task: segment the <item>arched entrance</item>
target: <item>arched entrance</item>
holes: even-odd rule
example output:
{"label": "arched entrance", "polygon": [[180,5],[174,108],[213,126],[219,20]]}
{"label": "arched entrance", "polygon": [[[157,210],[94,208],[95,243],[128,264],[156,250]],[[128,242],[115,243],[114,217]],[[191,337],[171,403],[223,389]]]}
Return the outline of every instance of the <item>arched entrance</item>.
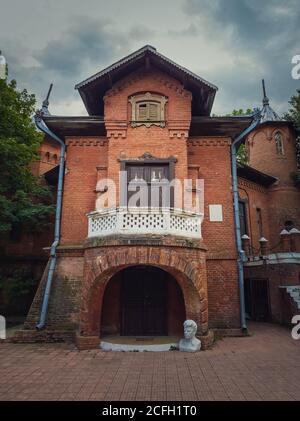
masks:
{"label": "arched entrance", "polygon": [[108,282],[106,286],[103,298],[101,321],[101,331],[103,335],[117,334],[123,336],[147,336],[152,335],[156,336],[175,335],[180,335],[182,331],[182,325],[186,315],[183,295],[180,287],[173,276],[163,269],[149,265],[138,265],[125,268],[117,272]]}
{"label": "arched entrance", "polygon": [[[200,243],[191,247],[172,246],[172,237],[168,245],[151,246],[139,245],[119,245],[119,240],[103,240],[101,246],[97,247],[94,243],[92,247],[86,249],[84,257],[84,273],[81,291],[81,303],[79,328],[76,337],[76,343],[79,349],[90,349],[99,346],[101,338],[109,332],[120,335],[121,329],[120,281],[112,279],[123,270],[135,266],[158,268],[170,275],[172,280],[171,284],[179,288],[183,297],[184,305],[174,304],[173,310],[167,305],[168,334],[179,327],[179,322],[175,322],[180,306],[185,309],[184,318],[195,320],[198,326],[197,334],[201,336],[208,332],[208,313],[206,265],[205,254],[206,250]],[[110,289],[116,289],[110,302],[106,300]],[[110,312],[114,312],[115,316],[114,321],[106,315]],[[167,298],[171,297],[172,293],[168,291]],[[174,293],[174,302],[179,294]],[[179,329],[182,335],[182,324]],[[105,311],[105,306],[111,309]],[[117,293],[119,283],[119,293]]]}

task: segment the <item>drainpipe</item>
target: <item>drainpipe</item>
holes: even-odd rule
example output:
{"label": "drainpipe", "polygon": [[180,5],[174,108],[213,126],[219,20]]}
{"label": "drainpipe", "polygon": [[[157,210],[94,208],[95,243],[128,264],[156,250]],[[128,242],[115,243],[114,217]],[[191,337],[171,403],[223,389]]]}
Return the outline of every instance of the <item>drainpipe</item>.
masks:
{"label": "drainpipe", "polygon": [[60,239],[61,218],[62,200],[63,186],[64,170],[65,148],[65,143],[49,129],[43,119],[43,115],[49,115],[48,108],[49,103],[48,100],[52,87],[52,83],[51,85],[46,99],[43,103],[42,111],[37,112],[34,118],[36,126],[43,132],[59,143],[61,147],[60,154],[59,170],[57,195],[54,234],[54,240],[50,249],[50,261],[46,285],[39,317],[39,321],[36,327],[39,330],[45,327],[51,287],[55,270],[57,257],[56,256],[56,249],[59,243]]}
{"label": "drainpipe", "polygon": [[237,151],[243,139],[248,135],[259,125],[260,121],[260,110],[255,110],[253,114],[253,120],[250,126],[237,136],[234,140],[231,145],[231,155],[232,175],[233,197],[235,227],[238,257],[237,261],[239,282],[240,313],[241,327],[243,331],[247,330],[245,311],[244,283],[244,276],[243,263],[245,260],[245,253],[242,247],[239,213],[238,183],[237,172]]}

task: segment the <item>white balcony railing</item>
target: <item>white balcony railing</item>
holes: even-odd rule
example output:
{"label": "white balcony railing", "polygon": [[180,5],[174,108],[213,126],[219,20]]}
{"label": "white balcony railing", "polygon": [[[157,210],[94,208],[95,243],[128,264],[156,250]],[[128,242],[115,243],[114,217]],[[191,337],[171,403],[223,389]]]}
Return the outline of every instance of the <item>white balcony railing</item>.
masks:
{"label": "white balcony railing", "polygon": [[139,208],[117,208],[91,212],[88,215],[89,222],[88,233],[88,238],[102,236],[127,234],[131,235],[140,234],[173,235],[183,237],[196,238],[201,239],[201,229],[202,215],[175,209]]}

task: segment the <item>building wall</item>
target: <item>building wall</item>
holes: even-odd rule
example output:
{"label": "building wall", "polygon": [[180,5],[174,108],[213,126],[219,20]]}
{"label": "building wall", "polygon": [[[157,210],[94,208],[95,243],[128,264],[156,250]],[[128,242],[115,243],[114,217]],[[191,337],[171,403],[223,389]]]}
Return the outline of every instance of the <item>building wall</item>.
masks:
{"label": "building wall", "polygon": [[[270,226],[269,211],[269,198],[268,189],[254,182],[239,177],[238,182],[238,186],[239,198],[243,200],[246,205],[247,221],[248,235],[250,238],[251,249],[253,254],[259,254],[259,250],[260,246],[259,241],[261,237],[257,214],[257,209],[261,210],[263,236],[268,240],[270,237],[270,230],[276,230],[275,227]],[[277,232],[277,241],[279,238],[279,232]]]}
{"label": "building wall", "polygon": [[[187,177],[187,155],[186,140],[191,119],[191,95],[189,91],[185,90],[179,82],[167,75],[156,70],[150,71],[138,71],[116,83],[112,89],[105,94],[105,122],[109,139],[108,150],[108,164],[107,176],[116,182],[118,194],[120,164],[119,159],[132,158],[138,158],[146,152],[158,158],[176,157],[177,161],[175,168],[175,177],[181,180]],[[128,101],[131,96],[143,92],[153,92],[167,97],[166,112],[167,126],[162,128],[154,125],[148,127],[142,126],[132,128],[130,124],[131,116],[131,106]]]}
{"label": "building wall", "polygon": [[60,150],[60,146],[57,142],[46,136],[40,146],[38,152],[39,156],[39,160],[31,164],[31,169],[34,175],[39,176],[50,170],[54,167],[59,164]]}
{"label": "building wall", "polygon": [[284,322],[284,315],[286,310],[286,306],[290,304],[283,301],[284,295],[285,295],[283,290],[279,288],[280,286],[297,285],[300,283],[300,265],[298,264],[285,263],[277,264],[262,264],[258,266],[245,266],[245,278],[250,279],[259,279],[268,281],[269,301],[270,311],[272,320],[279,323]]}
{"label": "building wall", "polygon": [[107,143],[106,138],[94,137],[88,137],[82,138],[78,137],[66,138],[67,149],[63,199],[61,227],[61,245],[75,245],[81,244],[87,236],[88,223],[86,214],[91,211],[95,210],[96,189],[99,167],[107,167]]}
{"label": "building wall", "polygon": [[[189,173],[192,178],[204,179],[204,218],[202,226],[202,233],[204,242],[207,248],[207,266],[209,323],[210,327],[239,327],[240,320],[239,311],[238,289],[237,258],[234,223],[230,151],[230,139],[225,137],[209,138],[203,137],[193,138],[188,141],[188,163]],[[211,222],[209,216],[209,204],[221,204],[223,209],[223,222]]]}

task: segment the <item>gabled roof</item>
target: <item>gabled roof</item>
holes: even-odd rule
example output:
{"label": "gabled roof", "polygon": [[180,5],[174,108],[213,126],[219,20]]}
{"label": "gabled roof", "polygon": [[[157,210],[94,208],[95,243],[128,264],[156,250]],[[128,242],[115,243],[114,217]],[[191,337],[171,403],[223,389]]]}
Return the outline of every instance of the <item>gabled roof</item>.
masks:
{"label": "gabled roof", "polygon": [[137,69],[153,65],[153,66],[170,75],[181,82],[187,90],[191,91],[193,96],[192,105],[192,115],[209,115],[211,110],[216,92],[218,88],[214,85],[184,67],[179,65],[163,55],[157,52],[155,48],[149,45],[147,45],[142,48],[129,55],[74,86],[79,91],[87,110],[90,115],[103,115],[103,97],[106,91],[111,88],[114,83]]}

